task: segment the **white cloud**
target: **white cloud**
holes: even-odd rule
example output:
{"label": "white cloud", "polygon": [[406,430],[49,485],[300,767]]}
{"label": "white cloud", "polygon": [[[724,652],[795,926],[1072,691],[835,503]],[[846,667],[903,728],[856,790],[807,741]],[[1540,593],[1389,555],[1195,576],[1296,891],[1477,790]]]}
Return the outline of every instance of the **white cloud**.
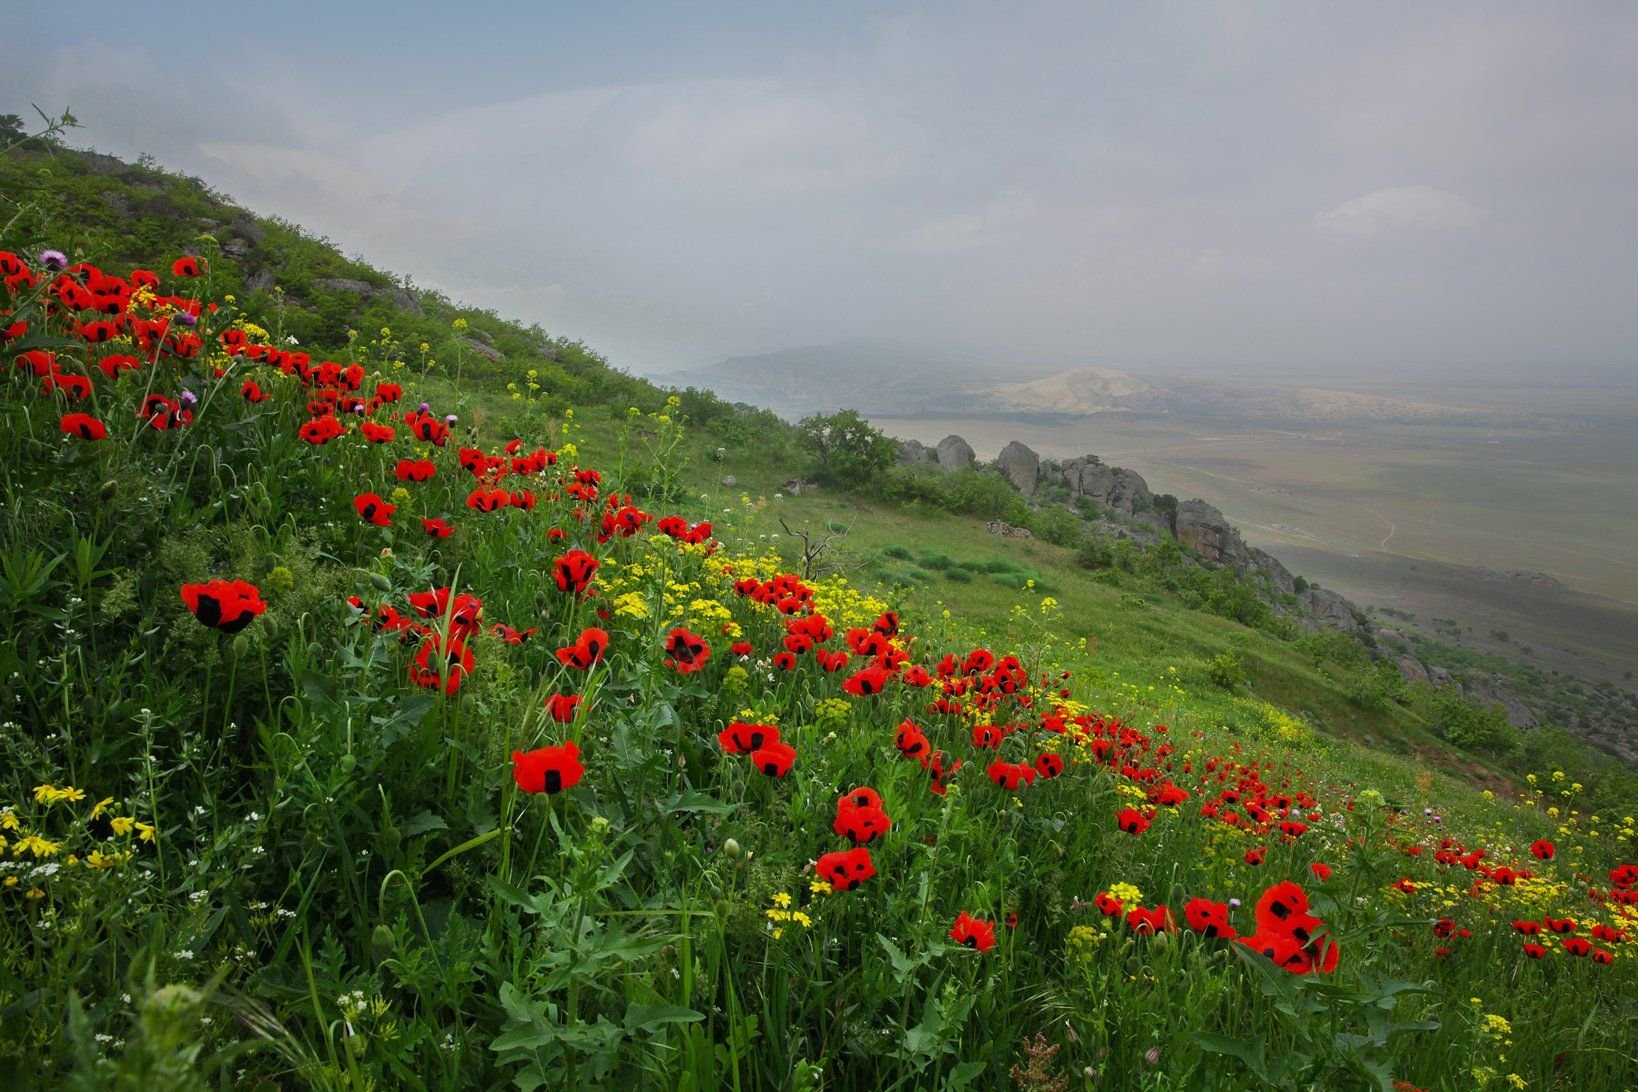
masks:
{"label": "white cloud", "polygon": [[1412,185],[1379,189],[1317,214],[1313,226],[1323,235],[1337,239],[1359,241],[1397,232],[1464,231],[1473,229],[1485,218],[1483,211],[1456,193],[1424,185]]}

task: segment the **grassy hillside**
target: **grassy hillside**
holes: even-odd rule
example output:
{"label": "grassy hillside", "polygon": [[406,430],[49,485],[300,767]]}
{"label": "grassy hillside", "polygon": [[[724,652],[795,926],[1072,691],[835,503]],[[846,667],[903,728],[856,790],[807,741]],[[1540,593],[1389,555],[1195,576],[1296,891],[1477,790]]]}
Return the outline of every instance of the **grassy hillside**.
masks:
{"label": "grassy hillside", "polygon": [[[1627,810],[1592,812],[1571,775],[1508,783],[1437,746],[1416,707],[1360,691],[1372,669],[1327,640],[1287,641],[1179,606],[1156,571],[1089,580],[1068,549],[995,540],[970,520],[833,492],[780,498],[779,433],[756,415],[652,392],[577,349],[463,369],[456,337],[496,320],[421,298],[431,369],[404,358],[397,335],[281,334],[278,295],[247,293],[243,267],[202,241],[160,255],[102,236],[151,274],[69,245],[84,176],[39,155],[5,163],[43,181],[0,239],[5,321],[0,536],[0,1068],[26,1087],[1211,1088],[1618,1088],[1634,1083],[1634,821]],[[838,536],[806,566],[786,530]],[[331,297],[314,292],[300,309],[321,318]]]}

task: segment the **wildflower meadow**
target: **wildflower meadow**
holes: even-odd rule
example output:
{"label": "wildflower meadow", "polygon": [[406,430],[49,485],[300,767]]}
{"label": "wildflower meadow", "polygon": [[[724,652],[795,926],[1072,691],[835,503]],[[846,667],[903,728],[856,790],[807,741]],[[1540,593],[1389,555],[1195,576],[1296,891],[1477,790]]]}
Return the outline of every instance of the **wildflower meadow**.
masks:
{"label": "wildflower meadow", "polygon": [[688,424],[675,399],[656,409],[581,414],[455,376],[397,367],[369,341],[308,347],[215,287],[209,245],[148,268],[106,268],[38,239],[8,239],[0,258],[0,482],[0,1069],[26,1088],[1205,1089],[1616,1089],[1636,1083],[1638,832],[1631,810],[1591,814],[1572,780],[1545,769],[1506,793],[1455,787],[1412,763],[1328,737],[1285,709],[1210,684],[1159,656],[1137,673],[1111,669],[1078,618],[1026,583],[1003,618],[966,618],[812,566],[738,528],[748,506],[681,458]]}

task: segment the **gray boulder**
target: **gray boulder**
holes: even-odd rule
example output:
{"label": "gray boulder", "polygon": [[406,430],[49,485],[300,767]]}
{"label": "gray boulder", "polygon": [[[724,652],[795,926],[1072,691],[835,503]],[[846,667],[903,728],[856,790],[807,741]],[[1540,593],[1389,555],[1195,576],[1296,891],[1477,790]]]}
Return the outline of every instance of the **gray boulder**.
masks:
{"label": "gray boulder", "polygon": [[245,282],[245,289],[248,294],[254,294],[258,292],[270,292],[275,286],[275,277],[271,269],[264,267],[249,276]]}
{"label": "gray boulder", "polygon": [[492,362],[500,362],[503,358],[502,353],[492,346],[468,337],[464,337],[456,339],[465,349]]}
{"label": "gray boulder", "polygon": [[1249,552],[1252,566],[1264,575],[1273,589],[1280,594],[1295,594],[1295,584],[1293,575],[1273,556],[1258,548],[1250,547]]}
{"label": "gray boulder", "polygon": [[388,298],[399,311],[407,313],[420,314],[422,310],[419,299],[413,291],[403,287],[396,286],[385,291]]}
{"label": "gray boulder", "polygon": [[[1177,510],[1176,537],[1209,564],[1216,566],[1227,565],[1238,571],[1244,570],[1250,564],[1250,553],[1238,534],[1229,524],[1221,512],[1203,500],[1193,499],[1180,502]],[[1352,620],[1351,611],[1347,616]]]}
{"label": "gray boulder", "polygon": [[335,292],[346,292],[366,296],[370,295],[375,291],[374,286],[365,281],[347,278],[316,278],[314,283],[319,287],[325,290]]}
{"label": "gray boulder", "polygon": [[997,463],[1002,473],[1015,489],[1027,496],[1033,495],[1037,487],[1040,471],[1040,458],[1033,450],[1018,441],[1011,441],[1000,452]]}
{"label": "gray boulder", "polygon": [[1428,668],[1414,657],[1407,654],[1398,658],[1397,667],[1402,677],[1408,681],[1431,684],[1432,680]]}
{"label": "gray boulder", "polygon": [[1096,455],[1087,455],[1058,464],[1050,464],[1042,471],[1041,480],[1063,485],[1076,501],[1090,501],[1101,510],[1127,517],[1150,506],[1151,494],[1145,480],[1134,471],[1105,464]]}
{"label": "gray boulder", "polygon": [[1311,586],[1302,593],[1299,598],[1305,612],[1322,624],[1336,628],[1351,635],[1357,635],[1362,629],[1355,615],[1353,604],[1343,596],[1327,589]]}
{"label": "gray boulder", "polygon": [[1509,725],[1521,729],[1531,729],[1539,727],[1539,722],[1532,710],[1507,690],[1499,676],[1465,679],[1462,684],[1463,694],[1486,705],[1499,705],[1505,712]]}
{"label": "gray boulder", "polygon": [[248,216],[240,216],[233,219],[228,232],[233,236],[243,240],[251,246],[259,245],[265,239],[265,231],[254,219]]}
{"label": "gray boulder", "polygon": [[898,461],[902,464],[913,465],[937,461],[937,452],[914,439],[908,439],[899,441]]}
{"label": "gray boulder", "polygon": [[976,459],[974,451],[966,441],[957,435],[952,434],[940,441],[936,447],[936,459],[941,468],[952,471],[971,467]]}

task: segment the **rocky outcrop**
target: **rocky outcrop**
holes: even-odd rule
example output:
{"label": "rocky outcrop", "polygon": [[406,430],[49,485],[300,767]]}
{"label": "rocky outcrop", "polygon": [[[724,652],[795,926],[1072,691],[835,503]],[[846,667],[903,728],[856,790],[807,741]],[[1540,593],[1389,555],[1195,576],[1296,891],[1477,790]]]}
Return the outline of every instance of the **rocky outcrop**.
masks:
{"label": "rocky outcrop", "polygon": [[1011,441],[1001,451],[997,460],[998,468],[1015,489],[1027,496],[1033,496],[1036,491],[1040,473],[1040,458],[1033,450],[1018,441]]}
{"label": "rocky outcrop", "polygon": [[1263,575],[1277,594],[1286,595],[1295,595],[1295,578],[1284,565],[1267,552],[1255,547],[1248,547],[1252,567]]}
{"label": "rocky outcrop", "polygon": [[1321,623],[1355,636],[1363,632],[1356,607],[1343,596],[1327,589],[1311,586],[1298,595],[1305,613]]}
{"label": "rocky outcrop", "polygon": [[953,434],[940,441],[936,447],[936,460],[941,468],[947,470],[957,470],[971,467],[977,459],[971,446],[961,437]]}
{"label": "rocky outcrop", "polygon": [[1030,539],[1034,537],[1032,532],[1025,528],[1020,528],[999,520],[993,520],[986,523],[986,529],[989,533],[1014,538]]}
{"label": "rocky outcrop", "polygon": [[899,450],[898,459],[899,463],[909,465],[919,465],[937,462],[937,452],[914,439],[899,440]]}
{"label": "rocky outcrop", "polygon": [[1152,495],[1145,480],[1134,471],[1105,464],[1096,455],[1087,455],[1060,463],[1049,463],[1042,469],[1040,482],[1061,485],[1069,491],[1072,501],[1084,510],[1088,501],[1101,512],[1110,512],[1127,519],[1152,507]]}
{"label": "rocky outcrop", "polygon": [[1177,511],[1175,532],[1178,540],[1190,548],[1211,566],[1228,565],[1241,573],[1249,567],[1251,558],[1247,547],[1219,510],[1203,500],[1193,499],[1180,502]]}
{"label": "rocky outcrop", "polygon": [[489,345],[470,337],[463,337],[456,340],[467,350],[491,362],[498,362],[503,359],[503,355],[500,351]]}
{"label": "rocky outcrop", "polygon": [[1461,688],[1464,696],[1486,706],[1500,706],[1505,712],[1509,725],[1521,729],[1532,729],[1540,726],[1535,715],[1523,702],[1506,690],[1502,680],[1494,675],[1461,680]]}
{"label": "rocky outcrop", "polygon": [[[319,287],[330,291],[356,294],[367,300],[383,295],[400,311],[417,313],[421,311],[419,300],[411,290],[397,285],[378,287],[365,281],[348,278],[316,278],[314,283]],[[500,360],[498,355],[489,359]],[[471,338],[465,339],[471,345]],[[488,355],[475,349],[481,355]]]}

